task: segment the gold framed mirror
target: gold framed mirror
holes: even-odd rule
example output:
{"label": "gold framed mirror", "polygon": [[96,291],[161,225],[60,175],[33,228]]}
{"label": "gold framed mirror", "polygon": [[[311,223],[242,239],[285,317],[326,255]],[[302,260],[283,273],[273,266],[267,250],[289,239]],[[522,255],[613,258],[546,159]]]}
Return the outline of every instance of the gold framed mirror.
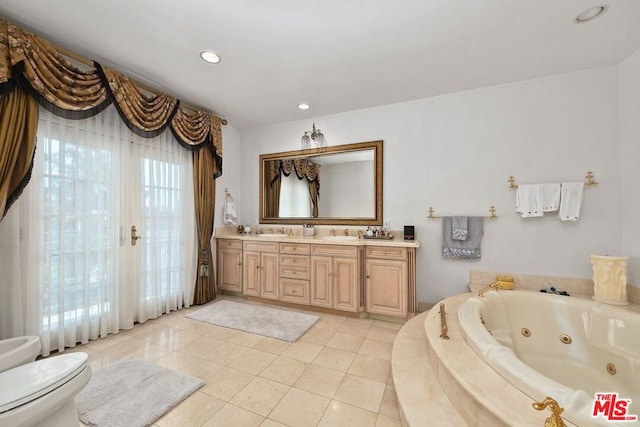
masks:
{"label": "gold framed mirror", "polygon": [[383,161],[382,141],[373,141],[312,149],[264,154],[260,156],[259,162],[260,172],[259,205],[260,223],[289,224],[346,225],[382,225],[382,195]]}

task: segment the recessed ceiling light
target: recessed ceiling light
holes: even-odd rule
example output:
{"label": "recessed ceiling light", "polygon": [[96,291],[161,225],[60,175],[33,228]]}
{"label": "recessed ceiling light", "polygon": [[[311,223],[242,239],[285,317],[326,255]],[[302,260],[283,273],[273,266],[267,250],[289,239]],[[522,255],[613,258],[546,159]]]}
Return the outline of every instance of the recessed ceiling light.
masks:
{"label": "recessed ceiling light", "polygon": [[297,108],[301,110],[306,110],[310,109],[311,106],[309,104],[305,103],[301,103],[299,104],[298,104]]}
{"label": "recessed ceiling light", "polygon": [[203,51],[200,53],[200,57],[206,62],[210,63],[215,64],[219,63],[221,61],[221,57],[213,51],[210,51],[206,50],[208,51]]}
{"label": "recessed ceiling light", "polygon": [[584,11],[578,15],[575,19],[575,23],[583,23],[591,21],[605,13],[608,9],[608,5],[600,5],[598,6],[592,7]]}

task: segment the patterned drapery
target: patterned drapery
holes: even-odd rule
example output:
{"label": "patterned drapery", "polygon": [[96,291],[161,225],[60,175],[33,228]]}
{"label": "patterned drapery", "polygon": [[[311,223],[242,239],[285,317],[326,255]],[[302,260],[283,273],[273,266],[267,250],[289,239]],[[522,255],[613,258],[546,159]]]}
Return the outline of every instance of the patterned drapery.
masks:
{"label": "patterned drapery", "polygon": [[90,117],[104,110],[113,101],[123,120],[134,133],[144,137],[155,137],[169,126],[181,145],[194,152],[210,144],[214,144],[217,167],[215,173],[216,177],[221,174],[222,152],[222,124],[226,122],[221,118],[203,111],[192,112],[180,106],[179,100],[161,93],[147,95],[126,76],[94,62],[89,65],[83,64],[77,65],[65,57],[48,41],[0,18],[0,94],[10,92],[18,85],[24,87],[43,107],[57,115],[72,119],[80,119]]}
{"label": "patterned drapery", "polygon": [[[103,111],[113,101],[122,119],[133,132],[142,137],[155,137],[169,127],[180,144],[185,148],[194,152],[194,162],[198,169],[198,182],[195,187],[197,216],[200,252],[211,256],[210,238],[213,228],[215,199],[215,179],[222,175],[222,124],[226,124],[226,120],[203,111],[193,111],[182,108],[179,100],[161,93],[144,93],[129,77],[96,63],[85,60],[71,60],[48,41],[0,18],[0,99],[5,103],[16,97],[6,97],[18,88],[25,91],[42,106],[54,114],[70,119],[81,119],[91,117]],[[30,108],[24,118],[10,129],[12,137],[7,136],[0,143],[0,148],[12,145],[17,154],[10,156],[1,169],[10,173],[0,173],[0,213],[4,214],[4,206],[12,201],[29,179],[29,167],[35,148],[35,133],[28,125],[37,121],[37,108]],[[211,280],[200,278],[196,284],[197,303],[203,303],[215,297],[215,276]]]}
{"label": "patterned drapery", "polygon": [[289,176],[293,170],[296,174],[299,179],[307,178],[306,179],[311,182],[319,180],[319,173],[320,165],[313,162],[313,161],[306,158],[301,158],[297,159],[281,159],[281,168],[285,176]]}

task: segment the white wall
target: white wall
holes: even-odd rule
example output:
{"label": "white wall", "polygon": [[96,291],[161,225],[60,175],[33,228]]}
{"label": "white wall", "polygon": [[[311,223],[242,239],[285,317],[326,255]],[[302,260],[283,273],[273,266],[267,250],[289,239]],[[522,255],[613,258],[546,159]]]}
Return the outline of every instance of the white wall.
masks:
{"label": "white wall", "polygon": [[[242,153],[241,134],[237,129],[229,125],[223,127],[223,162],[222,166],[223,174],[216,181],[216,205],[214,223],[216,228],[225,226],[223,222],[223,208],[225,200],[225,187],[229,190],[238,210],[238,224],[245,223],[241,215],[247,210],[247,206],[244,206],[247,202],[242,193],[243,187],[243,168]],[[257,202],[257,195],[255,199]]]}
{"label": "white wall", "polygon": [[640,210],[640,75],[640,49],[619,65],[620,120],[621,172],[621,182],[622,200],[620,208],[622,215],[622,254],[630,256],[628,272],[629,283],[640,284],[640,228],[638,221]]}
{"label": "white wall", "polygon": [[375,217],[375,185],[371,184],[374,180],[373,161],[365,162],[361,161],[336,164],[323,164],[320,171],[319,215],[333,217]]}
{"label": "white wall", "polygon": [[[499,86],[289,123],[242,131],[242,199],[238,200],[243,222],[252,222],[258,219],[258,163],[260,154],[299,149],[301,135],[314,122],[322,129],[330,145],[384,139],[384,218],[391,221],[391,229],[400,230],[404,224],[413,224],[422,245],[417,252],[418,301],[436,302],[444,297],[465,291],[470,269],[590,278],[589,254],[617,253],[620,248],[620,153],[618,141],[618,67],[605,67],[576,73]],[[587,170],[593,170],[601,185],[586,190],[581,219],[575,223],[560,222],[553,214],[542,218],[522,219],[514,211],[515,192],[507,187],[507,177],[513,174],[519,183],[570,181],[581,181]],[[486,215],[490,205],[496,205],[499,220],[485,222],[482,260],[471,261],[443,259],[440,254],[441,221],[426,219],[427,208],[432,205],[440,215]],[[230,157],[225,147],[225,162]]]}

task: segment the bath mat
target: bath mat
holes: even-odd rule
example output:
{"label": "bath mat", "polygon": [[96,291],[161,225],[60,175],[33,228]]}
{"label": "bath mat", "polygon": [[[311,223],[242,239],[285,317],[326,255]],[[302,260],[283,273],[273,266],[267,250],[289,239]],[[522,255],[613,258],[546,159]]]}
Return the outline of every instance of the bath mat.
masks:
{"label": "bath mat", "polygon": [[186,317],[216,325],[274,338],[290,342],[294,342],[310,328],[319,318],[318,316],[255,305],[239,303],[224,300],[209,305],[197,311],[186,316]]}
{"label": "bath mat", "polygon": [[92,427],[141,427],[151,425],[159,418],[205,384],[203,381],[135,358],[126,358],[94,373],[88,384],[76,397],[75,402],[81,422]]}

